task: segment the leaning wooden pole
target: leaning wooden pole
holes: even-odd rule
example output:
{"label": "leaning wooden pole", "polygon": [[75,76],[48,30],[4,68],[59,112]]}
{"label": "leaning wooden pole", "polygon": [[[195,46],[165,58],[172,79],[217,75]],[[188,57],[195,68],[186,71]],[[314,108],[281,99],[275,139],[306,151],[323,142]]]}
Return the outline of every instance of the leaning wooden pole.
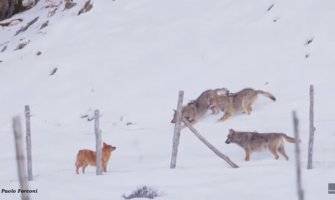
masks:
{"label": "leaning wooden pole", "polygon": [[315,130],[314,123],[314,86],[312,85],[310,85],[310,109],[309,118],[310,122],[309,127],[309,139],[308,156],[308,162],[307,169],[312,169],[313,167],[313,155],[314,137]]}
{"label": "leaning wooden pole", "polygon": [[30,108],[27,104],[25,107],[25,111],[26,127],[26,140],[27,158],[27,165],[28,177],[28,181],[29,181],[33,180],[32,163],[32,152],[31,137],[31,133],[30,114]]}
{"label": "leaning wooden pole", "polygon": [[238,168],[238,165],[237,165],[232,161],[227,156],[222,153],[211,144],[195,129],[193,127],[187,120],[188,119],[183,118],[182,120],[183,122],[197,137],[199,139],[217,155],[227,162],[230,166],[234,168]]}
{"label": "leaning wooden pole", "polygon": [[[17,163],[18,173],[20,184],[20,190],[29,190],[28,182],[27,178],[26,169],[25,157],[24,153],[22,129],[21,121],[19,117],[14,117],[13,120],[13,129],[15,141],[16,155]],[[31,198],[30,197],[29,193],[21,192],[21,199],[24,200],[28,200]]]}
{"label": "leaning wooden pole", "polygon": [[183,91],[179,91],[178,101],[176,115],[176,121],[174,129],[173,143],[171,160],[170,164],[170,168],[172,169],[176,167],[177,156],[179,143],[181,127],[182,111],[182,105],[184,93]]}
{"label": "leaning wooden pole", "polygon": [[293,118],[294,132],[296,141],[295,144],[296,170],[297,177],[296,182],[297,180],[297,185],[298,199],[300,200],[304,200],[304,192],[302,187],[301,168],[301,163],[300,146],[299,129],[298,130],[299,122],[295,111],[293,111],[292,116],[293,114]]}
{"label": "leaning wooden pole", "polygon": [[98,175],[102,175],[102,145],[101,132],[99,122],[100,122],[99,117],[100,119],[100,114],[99,110],[95,110],[95,119],[94,128],[96,143],[96,164],[97,162],[96,173]]}

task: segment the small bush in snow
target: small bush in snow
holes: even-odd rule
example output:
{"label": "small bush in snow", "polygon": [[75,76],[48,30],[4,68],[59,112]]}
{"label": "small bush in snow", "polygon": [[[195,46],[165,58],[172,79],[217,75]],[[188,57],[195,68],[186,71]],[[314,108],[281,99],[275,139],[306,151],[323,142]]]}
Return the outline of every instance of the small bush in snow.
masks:
{"label": "small bush in snow", "polygon": [[158,192],[155,190],[151,188],[146,186],[141,186],[143,187],[140,187],[131,193],[132,194],[126,195],[124,194],[122,197],[125,199],[142,198],[154,199],[156,197],[160,196]]}

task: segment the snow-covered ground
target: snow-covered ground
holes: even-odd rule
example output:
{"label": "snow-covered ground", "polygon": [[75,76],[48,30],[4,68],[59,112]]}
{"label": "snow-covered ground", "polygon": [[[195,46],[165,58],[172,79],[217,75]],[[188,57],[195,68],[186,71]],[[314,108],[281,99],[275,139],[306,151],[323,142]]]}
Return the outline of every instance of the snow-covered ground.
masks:
{"label": "snow-covered ground", "polygon": [[[6,50],[0,54],[0,152],[0,189],[17,189],[19,185],[17,174],[11,119],[16,114],[23,116],[24,105],[30,105],[32,111],[33,181],[29,182],[31,189],[38,189],[38,193],[30,196],[35,200],[55,199],[115,200],[143,185],[151,186],[163,194],[159,199],[175,200],[232,199],[236,200],[255,199],[297,199],[295,167],[294,145],[286,142],[286,150],[291,160],[275,160],[269,152],[253,154],[250,162],[244,161],[244,150],[236,145],[224,143],[230,128],[243,131],[274,132],[284,132],[293,137],[291,112],[296,109],[300,122],[303,169],[302,174],[306,200],[334,199],[335,195],[328,194],[328,183],[335,183],[335,117],[332,105],[335,99],[334,63],[335,31],[335,2],[331,0],[263,0],[259,1],[241,0],[104,0],[94,1],[92,11],[76,16],[84,1],[75,1],[79,4],[70,10],[63,10],[64,2],[50,18],[51,8],[44,8],[53,1],[40,0],[39,4],[29,11],[15,16],[11,19],[23,18],[23,22],[11,27],[0,27],[0,50],[7,46]],[[251,115],[238,115],[221,124],[216,121],[223,115],[208,115],[194,127],[241,168],[232,169],[205,146],[187,129],[182,130],[176,169],[169,169],[174,125],[170,123],[176,104],[179,89],[185,91],[185,104],[208,88],[228,87],[233,93],[247,86],[268,91],[276,95],[277,101],[273,102],[263,97],[258,98]],[[84,175],[75,173],[74,161],[77,151],[84,148],[95,149],[94,124],[80,117],[86,114],[91,115],[95,109],[101,109],[101,127],[104,141],[117,147],[110,160],[107,173],[102,176],[95,176],[95,168],[89,167]],[[306,170],[308,140],[309,84],[315,84],[315,139],[314,170]],[[39,20],[26,31],[15,36],[16,31],[37,16]],[[0,193],[0,200],[20,199],[20,194]],[[21,50],[13,50],[23,41],[31,41]],[[40,26],[48,20],[48,26],[40,30]],[[56,74],[49,75],[57,67]]]}

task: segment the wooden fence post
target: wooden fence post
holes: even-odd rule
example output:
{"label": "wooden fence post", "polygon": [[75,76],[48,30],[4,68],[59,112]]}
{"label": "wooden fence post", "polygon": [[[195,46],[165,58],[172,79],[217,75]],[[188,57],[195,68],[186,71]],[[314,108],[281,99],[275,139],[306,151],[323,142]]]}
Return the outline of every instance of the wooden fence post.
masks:
{"label": "wooden fence post", "polygon": [[[18,116],[13,118],[13,129],[15,141],[16,154],[18,173],[20,183],[20,187],[19,189],[23,190],[27,190],[29,189],[28,184],[25,165],[25,158],[24,154],[23,141],[22,130],[21,121],[19,117]],[[24,200],[28,200],[31,198],[30,197],[29,193],[23,193],[21,191],[21,199]]]}
{"label": "wooden fence post", "polygon": [[314,123],[314,86],[312,85],[310,85],[310,111],[309,116],[310,120],[309,129],[309,139],[308,156],[308,162],[307,169],[312,169],[313,167],[313,155],[314,137],[315,130]]}
{"label": "wooden fence post", "polygon": [[195,129],[192,126],[187,120],[188,119],[183,118],[182,120],[184,123],[198,138],[199,139],[208,147],[217,155],[226,161],[230,166],[234,168],[238,168],[238,165],[237,165],[228,158],[230,157],[228,157],[222,153],[211,144]]}
{"label": "wooden fence post", "polygon": [[182,105],[184,93],[184,91],[179,91],[178,100],[178,102],[176,114],[176,121],[174,129],[173,144],[171,160],[170,167],[172,169],[176,167],[176,163],[178,150],[180,135],[181,128],[182,110]]}
{"label": "wooden fence post", "polygon": [[296,115],[296,111],[294,111],[292,112],[293,118],[294,132],[296,141],[295,143],[296,167],[297,181],[297,185],[298,199],[300,200],[304,200],[304,192],[302,187],[301,176],[301,164],[300,147],[300,143],[299,132],[299,128],[298,130],[299,123],[298,119]]}
{"label": "wooden fence post", "polygon": [[97,175],[102,175],[102,145],[101,132],[99,124],[100,113],[99,110],[95,110],[95,124],[94,128],[95,132],[96,146],[96,161],[97,165],[96,172]]}
{"label": "wooden fence post", "polygon": [[31,137],[31,133],[30,116],[31,118],[30,112],[30,108],[27,104],[25,107],[25,111],[26,127],[26,140],[27,158],[27,165],[28,177],[28,181],[29,181],[33,180],[32,165],[32,152]]}

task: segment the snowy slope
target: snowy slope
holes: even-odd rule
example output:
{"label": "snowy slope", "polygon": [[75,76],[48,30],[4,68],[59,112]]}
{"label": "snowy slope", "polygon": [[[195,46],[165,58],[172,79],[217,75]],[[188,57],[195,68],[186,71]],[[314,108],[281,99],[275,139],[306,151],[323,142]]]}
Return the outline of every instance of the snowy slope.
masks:
{"label": "snowy slope", "polygon": [[[296,199],[294,148],[292,144],[285,144],[290,161],[276,160],[268,152],[253,154],[251,162],[244,162],[244,150],[233,144],[224,144],[229,128],[243,131],[282,132],[293,135],[291,111],[296,110],[300,119],[300,125],[303,167],[306,168],[308,139],[309,85],[314,83],[316,92],[315,106],[316,134],[314,162],[315,170],[302,170],[306,200],[333,199],[327,192],[328,183],[335,182],[335,146],[335,117],[331,106],[335,99],[334,65],[335,29],[332,25],[335,18],[334,1],[272,0],[253,1],[243,0],[167,0],[96,0],[90,12],[77,16],[78,11],[85,2],[80,0],[75,8],[63,11],[62,4],[53,17],[48,17],[50,1],[41,0],[38,5],[31,10],[13,17],[25,19],[22,23],[12,27],[0,28],[0,45],[8,44],[7,50],[0,54],[0,96],[1,102],[0,125],[0,149],[1,153],[0,189],[18,188],[18,183],[13,138],[11,128],[11,118],[17,114],[23,115],[24,105],[29,104],[32,110],[33,152],[34,181],[30,182],[30,188],[39,190],[37,194],[32,194],[32,199],[122,199],[122,195],[130,192],[141,185],[152,186],[164,194],[158,199],[220,199],[224,198],[240,200],[251,199]],[[195,126],[207,139],[239,165],[240,169],[232,169],[203,145],[186,128],[182,133],[176,170],[169,169],[173,130],[173,126],[170,122],[180,89],[185,91],[184,103],[196,98],[204,89],[226,87],[235,92],[247,86],[272,92],[278,99],[274,103],[261,96],[256,103],[252,114],[236,116],[223,123],[216,123],[220,116],[208,115]],[[77,150],[85,148],[94,149],[93,123],[81,118],[85,114],[92,114],[94,109],[100,109],[102,113],[101,124],[103,140],[117,147],[108,165],[108,173],[97,178],[94,167],[88,168],[85,175],[75,175],[74,163]],[[39,15],[39,20],[23,33],[13,36],[19,28]],[[0,199],[19,199],[19,194],[0,194]],[[21,50],[13,51],[21,40],[31,42]],[[38,29],[48,19],[50,24],[43,30]],[[53,76],[49,75],[55,67],[57,71]],[[37,56],[39,50],[42,54]]]}

